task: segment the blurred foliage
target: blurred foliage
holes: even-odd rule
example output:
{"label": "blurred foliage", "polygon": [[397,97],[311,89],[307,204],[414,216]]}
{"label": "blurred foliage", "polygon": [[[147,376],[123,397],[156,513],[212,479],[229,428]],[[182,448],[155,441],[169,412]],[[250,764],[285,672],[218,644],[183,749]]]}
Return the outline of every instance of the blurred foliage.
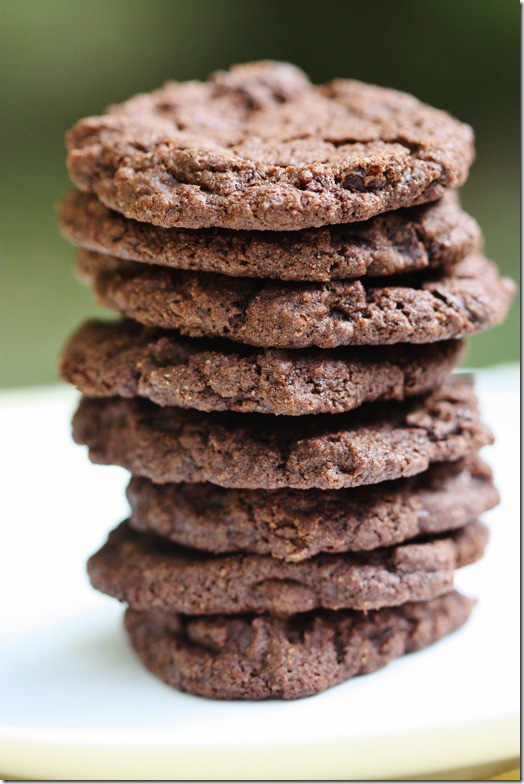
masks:
{"label": "blurred foliage", "polygon": [[[78,117],[100,112],[106,104],[123,100],[138,91],[152,89],[167,79],[204,78],[212,70],[251,59],[272,58],[293,61],[305,69],[315,82],[346,76],[407,90],[425,101],[448,110],[474,126],[477,137],[477,162],[463,191],[463,205],[479,220],[485,233],[487,253],[498,262],[503,271],[517,278],[519,270],[519,6],[516,0],[162,0],[22,0],[3,0],[0,39],[4,67],[1,85],[4,122],[0,131],[4,163],[1,200],[2,238],[1,334],[2,340],[1,384],[5,386],[50,382],[56,378],[56,356],[68,331],[95,310],[90,292],[76,283],[71,272],[72,249],[58,236],[53,205],[69,187],[64,163],[63,134]],[[473,339],[467,364],[478,366],[517,358],[519,349],[518,310],[516,302],[505,326]]]}

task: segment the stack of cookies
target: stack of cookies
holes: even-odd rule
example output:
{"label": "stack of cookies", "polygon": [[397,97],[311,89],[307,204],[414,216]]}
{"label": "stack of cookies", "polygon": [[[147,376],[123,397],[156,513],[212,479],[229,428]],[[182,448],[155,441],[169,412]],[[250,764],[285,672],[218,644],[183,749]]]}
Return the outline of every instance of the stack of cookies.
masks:
{"label": "stack of cookies", "polygon": [[84,394],[72,426],[76,442],[87,445],[93,462],[123,466],[133,474],[128,491],[131,513],[87,565],[93,586],[129,605],[124,621],[132,643],[147,668],[168,683],[194,694],[223,699],[293,698],[315,694],[354,675],[374,671],[396,657],[428,645],[466,622],[473,601],[453,591],[454,570],[481,558],[488,535],[478,516],[498,502],[489,469],[477,454],[493,437],[480,420],[470,379],[450,375],[463,356],[463,338],[502,321],[514,288],[481,253],[482,237],[476,222],[461,210],[455,191],[465,180],[474,155],[471,128],[405,94],[346,79],[314,87],[300,70],[287,64],[260,61],[213,74],[206,82],[174,83],[78,122],[68,136],[70,174],[77,188],[58,207],[63,234],[80,248],[77,271],[92,285],[99,302],[124,316],[120,321],[89,321],[71,338],[62,355],[61,374]]}

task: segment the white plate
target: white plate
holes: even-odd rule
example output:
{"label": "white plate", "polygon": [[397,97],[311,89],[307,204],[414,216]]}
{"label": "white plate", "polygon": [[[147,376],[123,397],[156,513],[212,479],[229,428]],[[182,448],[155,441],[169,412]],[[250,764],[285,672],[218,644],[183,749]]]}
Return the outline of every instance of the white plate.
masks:
{"label": "white plate", "polygon": [[457,575],[457,587],[481,600],[467,626],[429,649],[399,660],[376,674],[352,680],[316,697],[292,702],[215,702],[178,693],[146,673],[128,646],[120,624],[121,606],[90,589],[85,574],[84,559],[104,540],[107,530],[127,514],[122,492],[127,478],[121,469],[90,466],[84,450],[71,444],[68,423],[76,398],[69,390],[53,389],[1,394],[0,399],[4,488],[1,498],[4,517],[1,569],[3,583],[2,668],[0,683],[0,771],[5,775],[36,779],[359,779],[400,777],[507,759],[518,756],[519,640],[519,519],[518,374],[514,367],[480,374],[479,385],[484,416],[497,434],[497,445],[485,450],[485,457],[494,465],[503,505],[485,516],[493,532],[487,558]]}

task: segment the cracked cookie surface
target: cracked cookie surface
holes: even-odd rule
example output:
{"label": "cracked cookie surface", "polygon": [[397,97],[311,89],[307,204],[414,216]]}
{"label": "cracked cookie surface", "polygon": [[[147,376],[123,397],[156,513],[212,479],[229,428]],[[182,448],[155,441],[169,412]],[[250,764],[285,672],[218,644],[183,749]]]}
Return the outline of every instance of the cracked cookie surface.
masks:
{"label": "cracked cookie surface", "polygon": [[125,625],[132,644],[146,667],[165,682],[183,691],[213,699],[294,699],[314,695],[355,675],[373,672],[399,656],[422,649],[463,625],[469,616],[475,602],[455,591],[436,599],[363,613],[352,611],[318,611],[286,619],[269,616],[249,616],[187,617],[159,611],[144,612],[128,609],[125,616]]}
{"label": "cracked cookie surface", "polygon": [[250,345],[293,349],[309,347],[330,348],[345,345],[386,345],[398,343],[428,343],[458,338],[483,331],[501,322],[505,317],[515,290],[513,282],[499,276],[496,266],[482,256],[467,256],[449,272],[415,273],[404,278],[370,278],[324,283],[290,283],[241,278],[148,266],[81,250],[77,263],[79,276],[92,283],[100,303],[146,325],[178,330],[185,335],[196,337],[221,337]]}
{"label": "cracked cookie surface", "polygon": [[458,530],[428,539],[363,553],[322,554],[300,562],[291,563],[269,556],[239,553],[218,556],[177,546],[158,537],[136,532],[125,521],[110,534],[106,544],[88,560],[88,573],[93,586],[138,610],[162,610],[176,613],[205,615],[266,612],[277,615],[291,615],[319,608],[334,610],[348,608],[364,611],[434,598],[452,590],[454,570],[481,559],[487,542],[487,529],[481,522],[473,522]]}
{"label": "cracked cookie surface", "polygon": [[80,190],[95,193],[104,204],[131,218],[165,227],[221,227],[252,230],[290,230],[364,220],[382,212],[435,200],[448,188],[456,188],[464,182],[473,159],[473,135],[470,127],[404,93],[341,78],[324,85],[313,86],[303,72],[291,64],[262,61],[238,66],[212,74],[206,82],[171,82],[155,92],[138,95],[122,104],[110,107],[103,116],[81,119],[67,135],[68,167],[72,180]]}
{"label": "cracked cookie surface", "polygon": [[90,250],[126,259],[175,268],[219,273],[236,277],[256,277],[292,280],[326,281],[359,277],[366,275],[384,276],[435,267],[451,267],[470,253],[482,247],[482,237],[476,221],[460,209],[455,191],[448,191],[438,201],[421,206],[385,213],[363,222],[291,232],[251,232],[222,229],[206,230],[165,229],[128,219],[103,205],[94,195],[74,191],[59,204],[58,213],[61,230],[64,236],[75,244]]}
{"label": "cracked cookie surface", "polygon": [[432,462],[453,461],[470,455],[492,440],[491,432],[479,419],[475,396],[469,379],[453,378],[429,395],[400,403],[374,403],[344,414],[276,418],[262,414],[206,413],[169,407],[161,408],[143,399],[83,399],[73,419],[73,436],[76,442],[87,445],[92,462],[121,465],[133,473],[159,482],[208,482],[227,487],[272,489],[280,487],[334,489],[377,483],[423,472]]}
{"label": "cracked cookie surface", "polygon": [[430,391],[441,385],[463,357],[464,347],[460,341],[441,342],[425,346],[403,345],[381,348],[340,348],[332,350],[301,350],[255,349],[226,341],[201,340],[182,337],[176,333],[144,327],[132,321],[112,322],[88,321],[72,336],[62,353],[60,371],[62,379],[73,384],[87,397],[144,397],[161,406],[176,406],[202,410],[252,412],[294,416],[321,413],[341,413],[373,400],[400,400]]}
{"label": "cracked cookie surface", "polygon": [[156,484],[144,478],[133,477],[126,492],[131,506],[130,526],[137,530],[158,535],[183,546],[218,553],[245,552],[258,553],[289,561],[301,561],[321,552],[338,552],[365,550],[394,545],[418,536],[453,530],[466,524],[497,504],[499,497],[493,483],[490,469],[477,457],[469,460],[432,465],[427,471],[413,477],[366,487],[332,491],[320,490],[253,490],[227,489],[209,484]]}

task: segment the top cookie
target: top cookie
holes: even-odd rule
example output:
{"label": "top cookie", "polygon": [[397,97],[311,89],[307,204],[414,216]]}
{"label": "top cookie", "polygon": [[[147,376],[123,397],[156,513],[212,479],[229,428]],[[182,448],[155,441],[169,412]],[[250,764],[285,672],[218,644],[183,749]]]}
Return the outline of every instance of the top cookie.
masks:
{"label": "top cookie", "polygon": [[67,135],[68,165],[72,180],[81,190],[96,193],[103,203],[131,218],[165,227],[203,228],[212,226],[247,230],[291,230],[364,220],[385,211],[435,200],[449,187],[459,187],[465,180],[474,155],[472,130],[444,112],[432,108],[404,93],[340,78],[325,85],[313,86],[302,71],[289,64],[264,61],[237,66],[211,75],[206,82],[170,82],[154,93],[138,95],[122,104],[110,107],[103,116],[81,119]]}

